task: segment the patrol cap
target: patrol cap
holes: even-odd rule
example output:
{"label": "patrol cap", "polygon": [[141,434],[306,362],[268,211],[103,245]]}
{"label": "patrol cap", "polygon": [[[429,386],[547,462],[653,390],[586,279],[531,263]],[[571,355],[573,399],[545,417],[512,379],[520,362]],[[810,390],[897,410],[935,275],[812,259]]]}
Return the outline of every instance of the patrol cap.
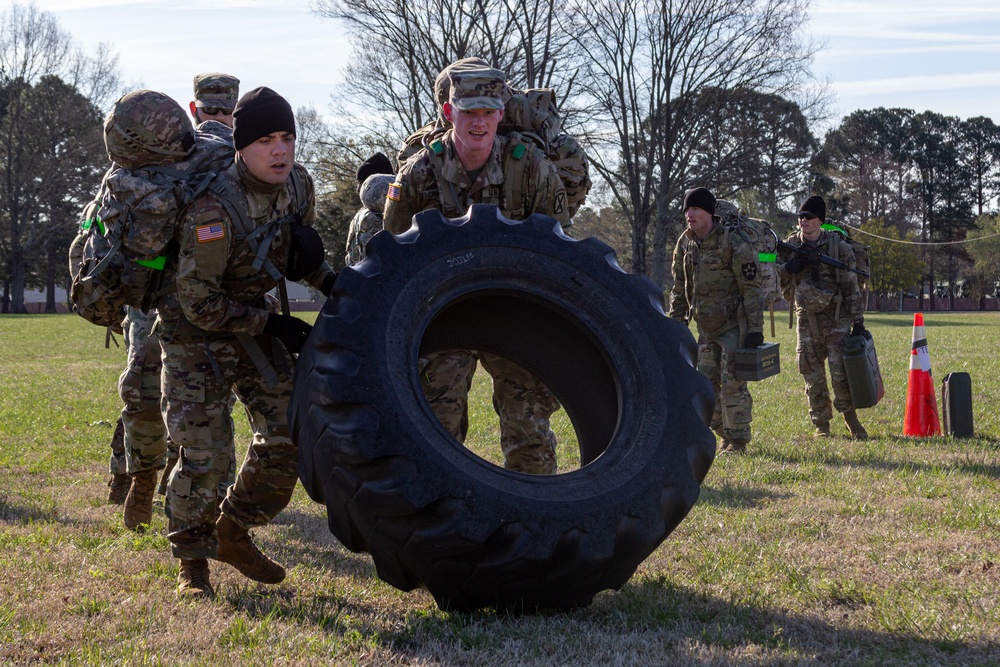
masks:
{"label": "patrol cap", "polygon": [[439,111],[444,103],[449,101],[451,90],[450,74],[453,69],[474,66],[482,68],[489,68],[490,66],[486,60],[478,57],[470,57],[455,61],[442,70],[436,78],[434,85],[434,91],[437,104]]}
{"label": "patrol cap", "polygon": [[450,102],[458,110],[491,109],[503,110],[510,97],[510,92],[503,72],[497,69],[485,67],[477,63],[470,63],[466,65],[458,65],[451,67],[448,75],[451,86]]}
{"label": "patrol cap", "polygon": [[210,72],[196,75],[193,80],[195,103],[197,107],[218,107],[226,109],[233,109],[239,97],[239,88],[240,80],[234,76],[218,72]]}

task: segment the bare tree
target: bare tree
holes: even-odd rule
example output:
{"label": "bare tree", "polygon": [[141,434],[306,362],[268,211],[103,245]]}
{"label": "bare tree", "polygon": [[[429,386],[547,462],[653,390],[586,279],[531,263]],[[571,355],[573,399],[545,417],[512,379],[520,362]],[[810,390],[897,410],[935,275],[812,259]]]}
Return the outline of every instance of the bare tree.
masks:
{"label": "bare tree", "polygon": [[297,132],[296,159],[309,169],[316,183],[317,191],[317,219],[314,225],[323,240],[329,262],[336,270],[343,266],[349,223],[361,205],[356,177],[358,165],[378,151],[393,157],[395,148],[370,135],[362,135],[350,129],[325,122],[315,109],[306,107],[296,110]]}
{"label": "bare tree", "polygon": [[572,96],[576,45],[562,28],[566,9],[552,0],[471,0],[465,3],[448,0],[317,0],[313,6],[320,15],[342,21],[351,35],[355,56],[345,70],[346,83],[337,109],[338,115],[349,114],[355,127],[383,142],[398,146],[402,138],[435,118],[437,111],[433,93],[433,80],[446,65],[460,58],[477,56],[508,73],[511,83],[518,87],[554,87],[562,100]]}
{"label": "bare tree", "polygon": [[714,185],[716,197],[738,197],[745,202],[751,200],[756,201],[756,213],[774,221],[779,216],[779,205],[795,195],[800,195],[807,182],[810,163],[816,151],[817,142],[798,104],[777,95],[760,93],[749,89],[727,89],[707,88],[697,93],[695,106],[703,110],[698,124],[705,129],[695,138],[694,151],[689,160],[689,181]]}
{"label": "bare tree", "polygon": [[[679,203],[685,188],[691,185],[690,172],[694,146],[708,128],[708,114],[697,104],[698,92],[707,89],[747,89],[794,99],[811,91],[810,62],[817,47],[801,38],[807,18],[808,0],[573,0],[575,30],[585,60],[579,82],[580,92],[593,112],[588,130],[588,153],[596,170],[611,184],[615,199],[632,224],[632,270],[649,274],[660,286],[664,284],[667,244],[672,238],[671,221],[679,218]],[[647,251],[649,228],[653,227],[652,258]]]}
{"label": "bare tree", "polygon": [[[23,293],[33,270],[52,265],[47,245],[51,239],[63,238],[77,223],[75,212],[86,195],[81,185],[98,170],[107,157],[92,150],[100,141],[100,114],[95,110],[118,88],[117,61],[103,53],[91,59],[75,48],[68,34],[61,31],[53,15],[30,6],[13,5],[0,19],[0,86],[5,102],[0,122],[0,216],[0,258],[5,286],[4,300],[14,312],[24,312]],[[49,285],[55,277],[46,269],[41,269],[49,274]]]}

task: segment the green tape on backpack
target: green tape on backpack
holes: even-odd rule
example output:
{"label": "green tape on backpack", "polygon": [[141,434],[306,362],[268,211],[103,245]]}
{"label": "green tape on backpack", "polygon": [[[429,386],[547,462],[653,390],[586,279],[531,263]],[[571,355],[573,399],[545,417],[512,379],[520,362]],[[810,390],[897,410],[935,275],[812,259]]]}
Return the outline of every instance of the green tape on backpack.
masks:
{"label": "green tape on backpack", "polygon": [[166,256],[160,256],[150,260],[135,260],[135,263],[147,268],[149,268],[160,271],[164,270],[167,259]]}

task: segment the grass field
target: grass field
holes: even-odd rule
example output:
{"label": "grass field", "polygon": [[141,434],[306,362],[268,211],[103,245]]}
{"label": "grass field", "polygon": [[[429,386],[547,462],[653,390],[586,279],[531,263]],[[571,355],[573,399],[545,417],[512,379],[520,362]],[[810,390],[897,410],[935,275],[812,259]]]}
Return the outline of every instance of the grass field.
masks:
{"label": "grass field", "polygon": [[[403,664],[408,665],[1000,665],[1000,317],[996,314],[927,314],[927,334],[936,383],[950,371],[969,371],[973,380],[976,439],[901,438],[913,316],[868,314],[867,321],[877,342],[888,393],[881,404],[860,414],[873,440],[852,442],[838,419],[831,440],[813,441],[801,381],[794,368],[794,335],[779,316],[782,374],[751,386],[755,400],[754,440],[746,457],[720,457],[711,468],[697,506],[621,591],[601,593],[590,607],[576,611],[511,617],[489,612],[454,614],[439,611],[426,592],[401,593],[377,579],[368,556],[345,551],[327,531],[324,508],[310,501],[300,487],[286,511],[256,535],[263,549],[290,568],[287,580],[274,588],[251,583],[226,565],[214,563],[212,577],[220,596],[213,602],[181,603],[174,596],[177,562],[171,558],[161,511],[145,536],[124,529],[120,507],[105,505],[108,445],[119,404],[114,388],[124,362],[123,349],[103,349],[103,331],[72,315],[1,316],[0,330],[0,664],[173,665]],[[496,461],[495,431],[480,426],[471,446]],[[491,411],[485,382],[477,379],[473,419],[480,424]],[[575,453],[564,447],[559,461],[573,468]],[[572,441],[569,425],[561,421],[560,440]],[[237,421],[240,434],[249,435],[245,421]]]}

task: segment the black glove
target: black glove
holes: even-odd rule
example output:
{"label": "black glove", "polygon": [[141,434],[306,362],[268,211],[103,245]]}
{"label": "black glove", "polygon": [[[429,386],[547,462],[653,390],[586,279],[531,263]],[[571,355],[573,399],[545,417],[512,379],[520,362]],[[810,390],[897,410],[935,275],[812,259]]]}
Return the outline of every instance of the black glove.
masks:
{"label": "black glove", "polygon": [[864,336],[866,329],[862,321],[854,323],[850,336]]}
{"label": "black glove", "polygon": [[803,271],[807,266],[809,262],[804,258],[798,255],[796,255],[790,259],[784,264],[784,268],[791,274],[797,274]]}
{"label": "black glove", "polygon": [[302,348],[313,326],[295,317],[273,313],[269,314],[264,329],[264,333],[279,339],[290,353],[297,354]]}
{"label": "black glove", "polygon": [[761,347],[764,343],[764,337],[762,332],[753,332],[751,333],[747,333],[744,340],[744,348],[756,348]]}
{"label": "black glove", "polygon": [[320,289],[320,291],[324,296],[329,297],[333,289],[337,276],[335,272],[323,278],[323,280]]}
{"label": "black glove", "polygon": [[324,260],[325,251],[322,240],[317,231],[310,226],[294,223],[291,227],[291,236],[288,253],[285,275],[290,281],[299,281],[319,268]]}

